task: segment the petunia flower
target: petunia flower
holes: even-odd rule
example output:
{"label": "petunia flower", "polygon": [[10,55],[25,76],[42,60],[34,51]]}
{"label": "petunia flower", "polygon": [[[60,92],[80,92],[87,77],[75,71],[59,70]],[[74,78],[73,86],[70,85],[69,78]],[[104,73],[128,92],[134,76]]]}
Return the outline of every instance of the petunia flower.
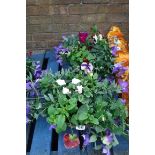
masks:
{"label": "petunia flower", "polygon": [[129,69],[126,67],[122,66],[122,64],[120,63],[116,63],[114,66],[112,73],[116,73],[117,78],[118,77],[120,77]]}
{"label": "petunia flower", "polygon": [[54,125],[52,124],[49,128],[49,130],[56,129],[56,125]]}
{"label": "petunia flower", "polygon": [[31,82],[26,82],[26,90],[31,90],[32,89],[31,86]]}
{"label": "petunia flower", "polygon": [[92,73],[93,69],[93,65],[90,63],[83,62],[81,65],[81,70],[84,70],[86,74],[88,74]]}
{"label": "petunia flower", "polygon": [[102,34],[99,34],[98,36],[99,40],[102,40],[103,37]]}
{"label": "petunia flower", "polygon": [[124,92],[128,93],[128,82],[126,81],[118,80],[118,82],[122,90],[122,92]]}
{"label": "petunia flower", "polygon": [[76,90],[80,95],[82,92],[83,86],[81,85],[79,86],[77,86],[77,90]]}
{"label": "petunia flower", "polygon": [[74,78],[72,80],[73,85],[74,84],[79,84],[77,83],[81,82],[81,80]]}
{"label": "petunia flower", "polygon": [[108,148],[104,145],[103,144],[102,152],[103,154],[110,155],[110,149]]}
{"label": "petunia flower", "polygon": [[63,91],[62,89],[63,94],[71,94],[71,92],[68,88],[64,87],[63,86]]}
{"label": "petunia flower", "polygon": [[79,40],[81,43],[85,43],[88,36],[88,33],[86,32],[79,32]]}
{"label": "petunia flower", "polygon": [[94,42],[96,45],[98,38],[96,34],[93,36]]}
{"label": "petunia flower", "polygon": [[107,128],[105,132],[106,134],[102,139],[103,144],[108,145],[110,145],[111,144],[113,140],[113,136],[110,130],[108,129]]}
{"label": "petunia flower", "polygon": [[61,85],[66,85],[66,84],[65,80],[58,79],[56,82],[59,84],[57,85],[63,86]]}
{"label": "petunia flower", "polygon": [[121,99],[122,104],[125,104],[126,103],[126,99]]}
{"label": "petunia flower", "polygon": [[34,75],[35,79],[37,79],[41,77],[42,73],[42,71],[41,66],[39,61],[35,62],[36,67],[35,68]]}
{"label": "petunia flower", "polygon": [[30,121],[30,120],[26,115],[26,123],[27,125]]}
{"label": "petunia flower", "polygon": [[86,146],[90,143],[90,138],[88,134],[83,134],[82,136],[84,140],[84,141],[83,145]]}

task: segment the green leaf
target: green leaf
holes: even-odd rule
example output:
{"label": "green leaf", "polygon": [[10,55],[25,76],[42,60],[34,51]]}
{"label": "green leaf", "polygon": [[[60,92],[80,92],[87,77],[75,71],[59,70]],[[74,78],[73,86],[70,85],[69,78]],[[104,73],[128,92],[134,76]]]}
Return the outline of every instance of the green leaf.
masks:
{"label": "green leaf", "polygon": [[98,78],[98,74],[96,72],[93,76],[93,79],[97,79]]}
{"label": "green leaf", "polygon": [[119,143],[115,135],[113,133],[113,143],[112,144],[114,147],[118,145]]}
{"label": "green leaf", "polygon": [[71,118],[71,123],[74,123],[72,124],[77,125],[78,124],[77,120],[77,116],[75,115],[74,114]]}
{"label": "green leaf", "polygon": [[46,101],[50,101],[50,98],[46,95],[44,95],[44,97]]}
{"label": "green leaf", "polygon": [[89,96],[90,98],[92,94],[88,91],[87,90],[84,94],[85,96],[89,98]]}
{"label": "green leaf", "polygon": [[70,100],[69,98],[69,103],[72,104],[72,105],[77,103],[77,99],[75,98],[71,98]]}
{"label": "green leaf", "polygon": [[80,106],[79,111],[78,109],[78,113],[87,113],[88,111],[88,105],[85,104],[85,105]]}
{"label": "green leaf", "polygon": [[93,124],[98,125],[99,125],[99,122],[97,118],[93,118],[91,121]]}
{"label": "green leaf", "polygon": [[79,95],[78,98],[79,102],[83,102],[84,98],[84,96],[83,95]]}
{"label": "green leaf", "polygon": [[55,114],[55,108],[53,106],[49,106],[48,110],[48,114],[51,115]]}
{"label": "green leaf", "polygon": [[54,102],[54,98],[52,94],[48,94],[49,97],[52,102]]}
{"label": "green leaf", "polygon": [[58,115],[56,123],[57,129],[59,132],[62,131],[64,131],[65,127],[66,129],[65,116],[63,115]]}
{"label": "green leaf", "polygon": [[91,136],[89,141],[91,142],[95,142],[97,139],[96,135],[93,135]]}
{"label": "green leaf", "polygon": [[97,133],[102,132],[103,132],[103,128],[99,126],[96,126],[95,129]]}
{"label": "green leaf", "polygon": [[82,111],[79,115],[78,119],[81,121],[83,121],[87,119],[88,117],[87,113],[83,112]]}

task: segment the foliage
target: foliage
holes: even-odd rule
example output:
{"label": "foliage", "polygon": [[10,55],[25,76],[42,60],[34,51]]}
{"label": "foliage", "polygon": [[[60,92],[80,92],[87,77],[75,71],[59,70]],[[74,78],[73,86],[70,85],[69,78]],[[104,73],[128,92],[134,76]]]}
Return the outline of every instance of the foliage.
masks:
{"label": "foliage", "polygon": [[[27,105],[30,109],[27,114],[28,120],[32,120],[41,115],[47,118],[48,123],[51,124],[51,128],[56,129],[56,132],[59,133],[66,130],[67,127],[79,129],[81,126],[85,132],[83,136],[84,140],[84,147],[90,143],[96,143],[99,139],[103,145],[99,145],[94,148],[99,149],[103,148],[103,152],[108,152],[111,147],[119,144],[114,134],[127,135],[126,130],[128,126],[126,122],[128,115],[127,108],[122,102],[122,98],[120,98],[120,94],[124,89],[124,83],[118,84],[113,77],[115,76],[113,72],[114,64],[112,55],[106,38],[101,35],[96,26],[92,28],[91,34],[79,32],[79,36],[73,35],[68,37],[64,37],[64,42],[55,48],[56,57],[59,63],[63,66],[63,62],[68,63],[69,65],[68,69],[63,69],[53,74],[51,70],[43,72],[40,65],[31,61],[27,61],[27,84],[26,82],[27,90]],[[76,136],[73,132],[69,137],[74,140]]]}

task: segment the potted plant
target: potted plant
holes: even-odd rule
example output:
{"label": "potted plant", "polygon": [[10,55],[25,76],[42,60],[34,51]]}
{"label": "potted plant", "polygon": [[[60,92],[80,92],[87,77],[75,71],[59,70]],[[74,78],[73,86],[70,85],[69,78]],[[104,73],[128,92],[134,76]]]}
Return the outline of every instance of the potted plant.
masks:
{"label": "potted plant", "polygon": [[[119,66],[115,64],[116,59],[111,50],[111,48],[109,41],[110,37],[106,38],[98,31],[95,25],[89,35],[87,32],[81,32],[77,35],[72,35],[68,37],[63,36],[63,42],[58,46],[54,48],[55,50],[57,61],[62,67],[61,71],[54,74],[51,71],[41,72],[39,64],[35,63],[35,66],[32,62],[30,66],[34,66],[33,68],[34,72],[30,70],[27,76],[27,95],[32,97],[32,100],[28,102],[28,113],[32,118],[36,118],[40,114],[46,117],[49,124],[51,124],[50,129],[55,129],[57,133],[64,132],[68,127],[73,132],[64,134],[64,144],[66,148],[73,148],[78,146],[80,142],[76,134],[72,130],[72,129],[81,130],[83,139],[83,148],[91,143],[95,143],[95,149],[102,149],[103,154],[110,154],[110,148],[118,144],[115,134],[124,135],[128,135],[127,130],[128,125],[126,120],[128,116],[127,106],[125,104],[126,101],[122,97],[122,93],[128,92],[128,83],[122,79],[117,79],[119,73],[121,78],[128,71],[128,67],[123,65]],[[68,63],[68,69],[63,69],[64,64]]]}

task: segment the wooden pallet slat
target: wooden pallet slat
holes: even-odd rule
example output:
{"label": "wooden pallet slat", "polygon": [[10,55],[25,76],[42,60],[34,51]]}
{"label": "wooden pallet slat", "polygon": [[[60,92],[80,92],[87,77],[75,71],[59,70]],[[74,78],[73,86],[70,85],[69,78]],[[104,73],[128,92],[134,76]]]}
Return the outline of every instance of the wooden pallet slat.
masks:
{"label": "wooden pallet slat", "polygon": [[35,61],[40,61],[40,65],[42,66],[43,64],[45,52],[43,52],[41,53],[32,55],[31,58]]}
{"label": "wooden pallet slat", "polygon": [[50,155],[51,153],[51,145],[52,133],[53,132],[49,131],[49,127],[50,125],[46,122],[45,118],[41,117],[39,117],[36,123],[35,129],[32,142],[30,153],[30,155]]}
{"label": "wooden pallet slat", "polygon": [[47,51],[45,57],[45,59],[48,59],[47,69],[51,69],[52,71],[52,73],[54,73],[58,71],[58,62],[57,64],[56,59],[54,51]]}
{"label": "wooden pallet slat", "polygon": [[127,139],[125,137],[121,136],[116,136],[119,142],[119,145],[113,148],[113,155],[128,155],[129,154],[129,150],[128,152],[129,148],[129,143]]}

